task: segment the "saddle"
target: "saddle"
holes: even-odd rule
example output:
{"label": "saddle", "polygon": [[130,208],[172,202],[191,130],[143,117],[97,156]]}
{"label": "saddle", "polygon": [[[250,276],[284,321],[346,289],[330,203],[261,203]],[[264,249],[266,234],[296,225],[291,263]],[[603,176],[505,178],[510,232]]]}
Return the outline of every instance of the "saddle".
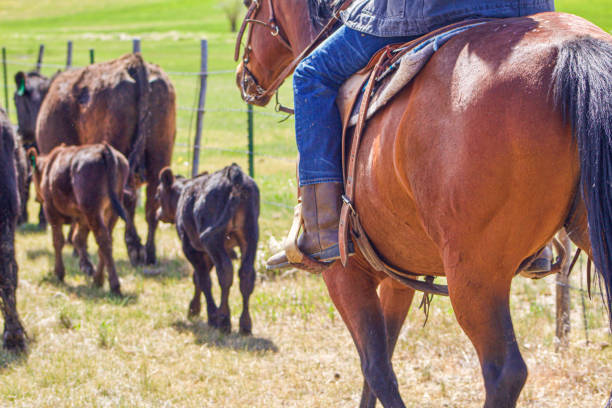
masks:
{"label": "saddle", "polygon": [[382,62],[381,68],[382,72],[375,77],[375,85],[368,101],[365,120],[369,119],[407,85],[412,81],[438,49],[453,37],[469,29],[487,22],[492,19],[483,19],[479,20],[470,20],[447,26],[407,43],[393,44],[378,51],[366,66],[347,80],[341,87],[336,101],[343,121],[344,127],[349,128],[356,126],[359,118],[359,108],[363,100],[365,85],[377,63]]}

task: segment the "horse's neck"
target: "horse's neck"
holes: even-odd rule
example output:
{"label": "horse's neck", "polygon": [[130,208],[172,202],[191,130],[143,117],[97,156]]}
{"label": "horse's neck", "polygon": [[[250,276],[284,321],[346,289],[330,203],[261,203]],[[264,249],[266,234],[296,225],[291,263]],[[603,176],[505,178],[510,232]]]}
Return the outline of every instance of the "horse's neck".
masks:
{"label": "horse's neck", "polygon": [[279,2],[276,17],[280,26],[283,27],[294,54],[296,57],[313,41],[317,34],[311,24],[307,1],[301,0],[299,1],[289,1]]}

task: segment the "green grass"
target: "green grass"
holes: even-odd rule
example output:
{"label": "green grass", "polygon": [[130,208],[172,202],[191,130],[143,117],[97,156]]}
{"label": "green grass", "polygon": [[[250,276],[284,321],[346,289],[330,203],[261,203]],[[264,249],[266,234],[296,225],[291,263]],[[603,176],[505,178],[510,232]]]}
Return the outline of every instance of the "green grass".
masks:
{"label": "green grass", "polygon": [[[0,9],[0,45],[7,48],[9,63],[9,88],[11,95],[14,90],[12,78],[17,71],[34,68],[39,43],[46,46],[44,63],[61,66],[65,64],[66,42],[71,39],[74,43],[73,66],[83,66],[89,62],[89,49],[94,48],[96,61],[113,59],[131,50],[131,39],[139,36],[142,40],[142,52],[147,60],[156,63],[169,72],[177,91],[178,116],[177,121],[178,137],[174,155],[173,166],[178,173],[188,174],[191,157],[190,148],[195,131],[195,118],[190,110],[196,105],[198,81],[197,77],[172,74],[180,72],[199,72],[199,38],[207,38],[209,52],[208,67],[210,71],[233,70],[236,65],[233,59],[234,34],[229,32],[229,24],[220,12],[219,3],[213,0],[156,0],[106,1],[78,0],[3,0]],[[272,107],[255,109],[255,151],[258,155],[255,162],[256,181],[262,188],[263,212],[262,216],[264,237],[282,235],[289,224],[290,209],[295,199],[295,188],[286,182],[294,176],[296,151],[293,133],[293,119],[278,124],[280,117],[274,115]],[[246,112],[220,112],[220,110],[244,110],[245,106],[237,91],[232,73],[210,75],[208,82],[203,141],[205,148],[201,154],[201,170],[215,170],[233,161],[247,169],[247,156],[243,153],[247,148]],[[612,30],[612,8],[607,0],[585,2],[577,0],[557,1],[557,9],[581,15],[595,22],[608,31]],[[289,105],[292,99],[290,86],[284,86],[281,90],[281,99]],[[51,75],[57,68],[44,68],[42,72]],[[220,152],[218,148],[240,152]],[[16,120],[13,107],[11,118]]]}
{"label": "green grass", "polygon": [[[110,296],[107,285],[100,290],[78,271],[78,263],[65,248],[66,282],[61,284],[52,276],[53,258],[50,234],[35,231],[31,225],[19,231],[16,242],[20,279],[18,307],[30,337],[29,354],[20,357],[0,350],[0,406],[29,407],[134,407],[299,407],[356,407],[362,380],[358,357],[346,328],[332,304],[321,279],[297,272],[275,277],[263,273],[263,261],[289,226],[291,211],[268,202],[291,206],[295,199],[295,150],[292,119],[280,124],[270,108],[255,108],[256,180],[262,192],[261,237],[257,261],[258,281],[251,301],[254,336],[247,338],[235,334],[242,305],[236,276],[230,299],[234,332],[228,336],[210,328],[203,319],[188,320],[185,312],[193,291],[191,268],[184,258],[173,226],[161,225],[157,238],[161,275],[150,278],[131,266],[121,239],[124,227],[120,221],[114,235],[114,253],[125,298]],[[10,78],[17,70],[33,68],[39,43],[46,44],[45,63],[64,65],[67,40],[74,41],[74,65],[87,65],[89,48],[95,48],[97,61],[112,59],[131,50],[131,37],[141,37],[144,57],[168,70],[177,90],[179,107],[193,108],[197,90],[197,77],[175,74],[199,71],[199,38],[209,39],[209,70],[232,70],[234,37],[214,1],[178,0],[0,0],[0,45],[8,49]],[[572,317],[571,348],[564,354],[554,354],[554,284],[552,278],[535,282],[516,278],[511,303],[517,338],[531,374],[518,405],[526,407],[601,407],[610,392],[612,345],[600,298],[588,303],[586,316],[590,343],[586,345],[579,292],[572,291]],[[393,363],[403,396],[408,407],[482,407],[483,389],[479,366],[472,346],[457,325],[448,299],[435,299],[426,328],[422,312],[414,307],[400,336]],[[245,109],[234,82],[233,73],[209,76],[203,144],[207,147],[246,151],[246,112],[219,112],[223,109]],[[558,10],[579,14],[610,31],[612,27],[610,0],[582,1],[557,1]],[[178,138],[173,157],[173,169],[187,175],[191,158],[188,146],[194,135],[194,122],[190,111],[179,109]],[[246,154],[203,149],[200,170],[215,170],[235,160],[246,169]],[[283,101],[291,103],[290,86],[280,90]],[[146,230],[141,216],[136,223],[141,234]],[[97,247],[90,237],[89,248],[92,254]],[[571,284],[579,287],[577,270]],[[30,202],[30,214],[34,214],[37,206]],[[55,69],[45,68],[46,75]]]}
{"label": "green grass", "polygon": [[[200,38],[208,39],[208,70],[213,71],[234,70],[233,51],[235,34],[229,32],[229,24],[214,1],[90,1],[35,1],[8,1],[0,13],[0,46],[7,47],[10,96],[14,90],[13,76],[17,71],[30,69],[34,67],[39,44],[45,43],[44,63],[61,66],[65,65],[67,40],[74,42],[73,66],[83,66],[89,63],[89,49],[94,48],[96,61],[110,60],[132,50],[131,38],[141,37],[143,54],[148,61],[158,64],[169,73],[177,92],[177,143],[174,150],[173,166],[176,171],[185,175],[189,173],[196,117],[190,110],[196,107],[199,82],[198,76],[179,74],[186,72],[194,73],[200,70]],[[262,191],[262,219],[267,220],[288,219],[291,212],[287,207],[293,205],[296,190],[288,185],[287,179],[294,174],[296,151],[293,139],[292,120],[278,123],[282,116],[276,115],[271,108],[255,108],[255,172],[257,184],[271,187]],[[206,104],[200,170],[213,171],[235,161],[247,170],[247,119],[246,108],[235,85],[234,73],[211,74],[208,79]],[[280,236],[289,223],[263,221],[263,237],[267,239],[266,234]],[[290,87],[284,87],[281,93],[284,101],[291,102]],[[43,73],[51,76],[58,68],[44,67]],[[16,121],[15,108],[10,106],[12,120]],[[3,93],[0,93],[0,105],[4,105]],[[237,152],[218,151],[224,149]]]}

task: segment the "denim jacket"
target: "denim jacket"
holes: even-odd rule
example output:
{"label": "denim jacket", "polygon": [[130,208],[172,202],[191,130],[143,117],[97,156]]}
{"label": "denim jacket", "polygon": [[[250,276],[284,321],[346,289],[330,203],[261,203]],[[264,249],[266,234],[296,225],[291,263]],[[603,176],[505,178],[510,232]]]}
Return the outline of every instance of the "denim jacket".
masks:
{"label": "denim jacket", "polygon": [[353,4],[346,10],[341,13],[341,19],[348,27],[360,32],[383,37],[422,35],[442,26],[466,19],[488,17],[514,17],[528,15],[540,12],[554,11],[554,0],[407,0],[354,0]]}

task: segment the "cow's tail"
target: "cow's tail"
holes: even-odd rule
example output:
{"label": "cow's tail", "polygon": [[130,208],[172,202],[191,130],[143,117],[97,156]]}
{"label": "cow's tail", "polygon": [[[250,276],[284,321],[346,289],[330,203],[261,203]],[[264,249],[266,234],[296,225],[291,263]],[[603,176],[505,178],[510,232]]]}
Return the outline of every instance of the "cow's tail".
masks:
{"label": "cow's tail", "polygon": [[133,140],[131,149],[128,158],[131,174],[136,176],[142,181],[146,181],[145,149],[147,140],[150,136],[151,129],[150,128],[150,88],[147,67],[140,53],[136,53],[131,55],[127,69],[130,76],[135,80],[137,88],[137,103],[138,119],[135,136]]}
{"label": "cow's tail", "polygon": [[[109,145],[105,143],[102,155],[107,172],[108,190],[111,203],[113,209],[119,217],[123,219],[128,224],[128,218],[122,205],[117,195],[116,189],[117,181],[117,173],[118,163],[116,155],[111,150]],[[123,186],[120,187],[123,191]]]}
{"label": "cow's tail", "polygon": [[231,184],[231,188],[227,202],[222,213],[213,225],[206,228],[200,235],[200,242],[205,243],[209,241],[211,237],[224,230],[229,222],[234,216],[238,207],[242,200],[244,181],[244,174],[238,165],[232,164],[223,170]]}
{"label": "cow's tail", "polygon": [[589,37],[581,37],[564,43],[558,50],[558,59],[553,75],[554,94],[558,103],[571,123],[578,144],[580,160],[580,188],[587,210],[588,225],[594,263],[604,283],[604,295],[610,319],[610,327],[612,331],[612,44],[607,42]]}

